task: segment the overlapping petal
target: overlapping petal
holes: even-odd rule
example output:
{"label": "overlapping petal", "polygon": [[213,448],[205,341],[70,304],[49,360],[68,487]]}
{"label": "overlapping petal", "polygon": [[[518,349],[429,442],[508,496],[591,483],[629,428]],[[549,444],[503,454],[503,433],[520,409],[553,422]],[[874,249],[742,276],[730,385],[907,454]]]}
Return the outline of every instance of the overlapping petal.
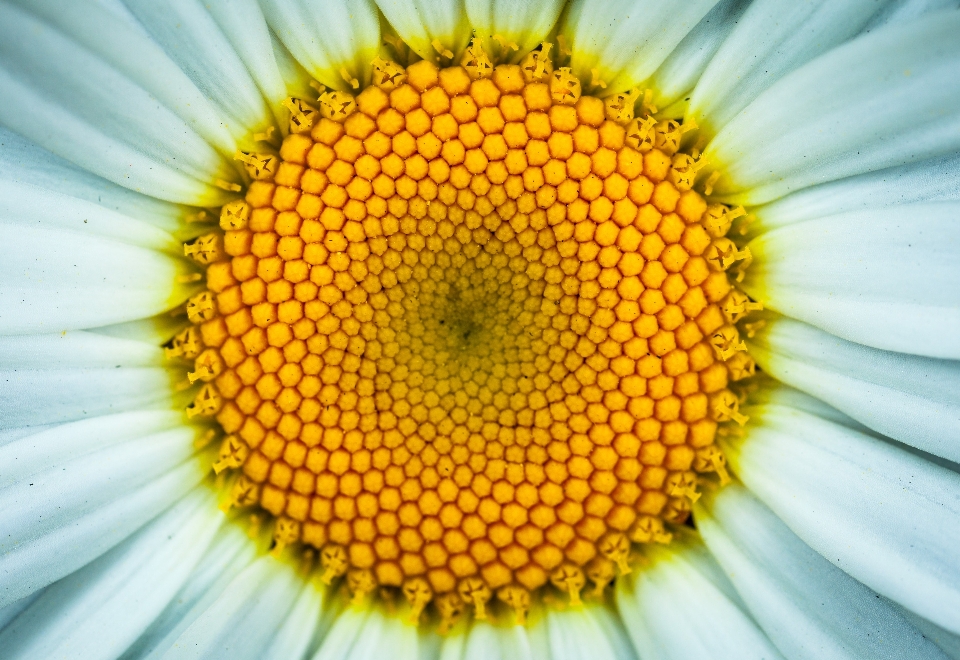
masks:
{"label": "overlapping petal", "polygon": [[561,21],[560,32],[567,40],[572,51],[570,65],[582,81],[602,80],[609,92],[627,90],[647,80],[666,59],[671,52],[716,4],[718,0],[693,0],[679,4],[668,0],[571,0]]}
{"label": "overlapping petal", "polygon": [[874,349],[841,339],[808,325],[787,318],[769,319],[749,343],[750,351],[765,371],[779,380],[821,399],[877,432],[927,452],[960,462],[960,370],[960,363]]}
{"label": "overlapping petal", "polygon": [[755,260],[742,284],[746,292],[769,308],[821,328],[847,340],[890,351],[952,359],[960,358],[960,289],[952,285],[960,280],[960,261],[955,257],[960,246],[960,202],[936,202],[850,212],[786,226],[754,238],[749,244]]}
{"label": "overlapping petal", "polygon": [[0,94],[5,100],[0,106],[0,123],[27,137],[48,150],[92,172],[121,185],[167,201],[210,206],[224,203],[230,197],[213,183],[218,179],[229,179],[235,175],[217,151],[182,118],[165,107],[123,71],[48,24],[18,8],[6,5],[0,7]]}
{"label": "overlapping petal", "polygon": [[270,26],[282,43],[306,70],[321,83],[334,88],[349,88],[347,77],[366,83],[370,78],[370,64],[377,54],[380,46],[380,19],[372,0],[347,0],[343,2],[311,2],[304,0],[262,0],[261,5]]}
{"label": "overlapping petal", "polygon": [[710,134],[715,134],[762,92],[788,73],[855,36],[884,5],[873,0],[853,0],[846,2],[827,0],[800,3],[781,0],[755,0],[738,19],[736,25],[700,77],[691,95],[688,114]]}
{"label": "overlapping petal", "polygon": [[[637,574],[617,582],[617,605],[627,631],[640,658],[668,660],[711,660],[718,657],[760,660],[783,660],[781,655],[747,612],[733,588],[704,548],[698,542],[678,543],[667,549],[653,549],[645,554],[652,563],[643,566]],[[683,629],[684,635],[675,634]]]}
{"label": "overlapping petal", "polygon": [[723,128],[706,150],[706,158],[723,173],[714,191],[741,204],[760,204],[812,185],[957,152],[960,147],[960,82],[955,74],[960,62],[960,42],[954,38],[960,29],[960,12],[937,12],[911,22],[889,25],[838,47],[779,80]]}
{"label": "overlapping petal", "polygon": [[42,471],[16,476],[15,482],[0,489],[0,526],[4,531],[0,544],[0,607],[20,599],[84,566],[119,543],[194,487],[204,474],[199,461],[193,457],[194,430],[181,427],[142,436],[132,427],[126,439],[101,450],[77,456],[66,456],[46,465]]}
{"label": "overlapping petal", "polygon": [[196,490],[129,539],[100,558],[51,586],[9,625],[0,631],[0,645],[6,658],[58,657],[82,654],[84,658],[111,660],[120,656],[165,607],[187,578],[203,554],[222,521],[208,488]]}
{"label": "overlapping petal", "polygon": [[380,10],[407,46],[422,58],[435,61],[442,56],[457,58],[468,44],[473,30],[466,12],[465,0],[377,0]]}
{"label": "overlapping petal", "polygon": [[565,0],[547,0],[536,2],[517,2],[513,0],[465,0],[465,9],[471,25],[479,36],[488,37],[497,37],[507,48],[506,54],[511,55],[514,59],[530,51],[546,39],[554,27],[565,4]]}
{"label": "overlapping petal", "polygon": [[960,475],[890,443],[788,407],[774,404],[756,408],[745,440],[721,442],[730,463],[741,480],[805,542],[844,571],[881,594],[954,633],[960,632],[960,568],[957,564],[955,549],[960,543]]}
{"label": "overlapping petal", "polygon": [[720,0],[669,54],[650,79],[658,109],[669,112],[669,106],[679,101],[678,105],[685,107],[691,92],[702,74],[724,42],[737,25],[740,18],[752,2],[749,0]]}
{"label": "overlapping petal", "polygon": [[892,606],[809,547],[766,507],[741,486],[731,485],[718,492],[707,502],[695,507],[699,529],[709,549],[727,574],[755,618],[783,655],[793,660],[851,659],[872,658],[912,660],[945,658],[943,652],[926,638]]}

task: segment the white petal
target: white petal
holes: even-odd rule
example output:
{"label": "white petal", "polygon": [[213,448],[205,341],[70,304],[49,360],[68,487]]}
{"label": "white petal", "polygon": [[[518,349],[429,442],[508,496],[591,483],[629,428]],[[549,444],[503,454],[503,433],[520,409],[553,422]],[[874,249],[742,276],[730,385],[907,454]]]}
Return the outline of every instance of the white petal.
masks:
{"label": "white petal", "polygon": [[522,626],[494,626],[484,622],[475,622],[466,634],[452,634],[443,638],[443,646],[438,656],[439,660],[534,660],[526,632],[526,628]]}
{"label": "white petal", "polygon": [[5,627],[19,616],[18,615],[27,609],[43,594],[45,590],[40,590],[26,597],[8,605],[0,609],[0,631],[4,630]]}
{"label": "white petal", "polygon": [[0,180],[0,224],[23,227],[32,227],[53,230],[62,229],[91,234],[150,249],[172,251],[180,246],[173,236],[151,224],[107,209],[95,204],[33,185]]}
{"label": "white petal", "polygon": [[821,418],[860,432],[871,433],[870,429],[820,399],[788,386],[782,384],[760,389],[752,394],[750,400],[750,405],[759,405],[770,404],[786,406],[812,414]]}
{"label": "white petal", "polygon": [[878,3],[874,0],[794,2],[781,0],[757,0],[746,10],[701,77],[692,94],[688,114],[712,135],[725,125],[762,92],[790,72],[856,35],[877,11]]}
{"label": "white petal", "polygon": [[683,39],[662,63],[652,77],[651,84],[656,94],[655,98],[658,108],[662,109],[675,102],[693,89],[705,69],[750,4],[750,0],[720,0]]}
{"label": "white petal", "polygon": [[884,25],[898,23],[903,23],[935,11],[960,8],[960,4],[955,0],[892,0],[875,15],[864,29],[865,31],[874,30]]}
{"label": "white petal", "polygon": [[689,0],[680,4],[669,0],[571,0],[561,21],[560,32],[568,39],[572,52],[570,65],[582,81],[591,81],[595,69],[606,85],[606,91],[623,91],[641,83],[650,77],[673,50],[715,5],[718,0]]}
{"label": "white petal", "polygon": [[617,606],[639,657],[663,660],[712,660],[716,658],[728,658],[764,660],[782,660],[782,656],[745,610],[714,583],[720,569],[704,550],[694,551],[677,542],[669,548],[644,552],[653,564],[643,566],[636,575],[619,579],[616,586]]}
{"label": "white petal", "polygon": [[121,214],[153,224],[168,232],[180,229],[185,208],[137,193],[106,180],[71,163],[15,133],[0,126],[0,175],[4,180],[33,185],[74,198],[88,201]]}
{"label": "white petal", "polygon": [[960,636],[954,634],[944,630],[932,623],[908,611],[901,608],[902,614],[925,636],[936,644],[953,660],[960,660]]}
{"label": "white petal", "polygon": [[316,635],[324,601],[323,592],[309,582],[303,588],[297,601],[286,615],[275,636],[266,649],[262,651],[261,657],[265,660],[291,660],[305,657],[307,650]]}
{"label": "white petal", "polygon": [[518,2],[514,0],[465,0],[465,10],[470,23],[480,36],[487,37],[498,36],[517,45],[518,49],[513,56],[523,55],[531,50],[547,39],[557,20],[565,4],[565,0],[541,0],[537,2]]}
{"label": "white petal", "polygon": [[[316,80],[316,76],[311,75],[296,59],[279,39],[275,31],[276,27],[271,25],[270,35],[273,54],[282,78],[285,82],[288,95],[300,98],[317,98],[316,91],[311,84]],[[267,12],[267,8],[263,6],[264,12]]]}
{"label": "white petal", "polygon": [[183,415],[175,411],[136,411],[104,416],[61,425],[33,433],[0,446],[0,488],[5,488],[36,474],[117,444],[177,427],[183,425]]}
{"label": "white petal", "polygon": [[419,656],[419,645],[416,627],[397,616],[386,616],[378,609],[349,608],[339,615],[314,656],[313,660],[377,660],[388,657],[392,660],[416,660]]}
{"label": "white petal", "polygon": [[219,2],[206,3],[205,6],[231,44],[270,107],[275,117],[282,116],[281,103],[286,96],[286,88],[275,59],[271,36],[265,18],[257,0],[227,0]]}
{"label": "white petal", "polygon": [[960,463],[960,363],[877,350],[843,340],[805,324],[787,319],[769,319],[767,326],[760,330],[749,344],[750,353],[765,371],[779,380],[819,398],[875,431],[927,452]]}
{"label": "white petal", "polygon": [[391,25],[407,45],[422,58],[436,61],[439,54],[433,43],[437,40],[444,49],[452,50],[456,58],[467,45],[471,35],[471,27],[466,15],[465,0],[377,0],[378,6]]}
{"label": "white petal", "polygon": [[240,525],[229,524],[222,526],[210,547],[184,585],[163,613],[159,615],[151,626],[132,646],[124,658],[149,658],[153,660],[163,655],[189,626],[213,604],[233,581],[257,556],[256,546],[241,529]]}
{"label": "white petal", "polygon": [[160,346],[164,344],[185,327],[184,319],[167,313],[143,319],[89,329],[90,332],[120,339],[126,339],[144,343],[148,343],[154,346]]}
{"label": "white petal", "polygon": [[301,590],[302,578],[289,566],[269,556],[263,556],[240,573],[212,605],[189,626],[166,653],[164,657],[218,658],[227,656],[240,660],[244,658],[256,659],[260,658],[293,606]]}
{"label": "white petal", "polygon": [[618,660],[639,660],[628,635],[621,618],[608,608],[597,608],[592,612],[596,621],[614,652],[614,657]]}
{"label": "white petal", "polygon": [[67,4],[54,0],[15,0],[20,7],[54,26],[121,72],[148,92],[187,123],[190,127],[228,158],[237,150],[235,141],[223,124],[216,109],[174,61],[146,34],[138,23],[113,11],[94,0],[76,0]]}
{"label": "white petal", "polygon": [[610,628],[617,627],[616,623],[609,621],[611,614],[604,607],[592,606],[585,606],[562,611],[551,609],[545,610],[541,620],[533,624],[529,632],[534,650],[534,658],[546,657],[543,652],[548,652],[551,660],[629,660],[636,657],[622,630],[611,636]]}
{"label": "white petal", "polygon": [[939,649],[926,639],[894,609],[870,590],[836,567],[800,540],[774,514],[739,485],[728,485],[713,496],[711,502],[694,505],[698,527],[707,545],[739,592],[756,620],[783,654],[792,660],[889,659],[915,660],[944,658]]}
{"label": "white petal", "polygon": [[105,367],[109,368],[159,366],[164,364],[163,352],[158,345],[127,339],[117,339],[83,331],[43,335],[0,336],[0,369],[56,369]]}
{"label": "white petal", "polygon": [[752,211],[757,219],[749,227],[752,234],[762,233],[790,224],[855,210],[873,209],[920,202],[960,199],[960,152],[946,156],[885,169],[819,185],[796,192]]}
{"label": "white petal", "polygon": [[216,107],[228,131],[239,140],[246,139],[253,130],[262,130],[273,123],[272,114],[243,61],[216,22],[199,0],[169,0],[163,3],[157,3],[150,0],[124,0],[126,6],[170,57]]}
{"label": "white petal", "polygon": [[260,0],[263,11],[270,26],[287,49],[312,76],[327,86],[345,89],[349,87],[341,72],[345,70],[351,77],[362,83],[370,80],[370,65],[380,49],[380,17],[372,0],[346,0],[342,2],[311,2],[307,0]]}
{"label": "white petal", "polygon": [[99,326],[147,317],[167,310],[183,301],[191,290],[176,281],[178,277],[189,273],[190,269],[183,259],[84,233],[0,224],[0,244],[6,245],[7,253],[0,270],[0,334],[21,334],[61,331]]}
{"label": "white petal", "polygon": [[960,221],[960,202],[932,202],[852,212],[786,226],[762,235],[748,243],[755,260],[743,285],[748,294],[776,311],[811,324],[846,339],[877,348],[935,357],[960,358],[960,288],[954,285],[960,281]]}
{"label": "white petal", "polygon": [[56,369],[42,370],[0,370],[0,427],[16,427],[78,420],[102,415],[146,408],[170,410],[173,406],[173,374],[163,368],[134,367],[129,368]]}
{"label": "white petal", "polygon": [[[340,660],[351,657],[350,652],[361,633],[367,629],[366,624],[370,611],[366,609],[354,608],[348,608],[337,616],[333,625],[323,640],[312,660]],[[379,628],[376,621],[369,626],[370,632],[374,634],[379,633]],[[382,622],[382,615],[379,621]]]}
{"label": "white petal", "polygon": [[960,544],[960,476],[889,443],[784,406],[771,405],[758,408],[744,442],[723,442],[724,451],[740,479],[779,516],[799,537],[833,563],[874,590],[954,633],[960,632],[960,566],[955,553]]}
{"label": "white petal", "polygon": [[181,428],[128,441],[59,465],[0,490],[0,529],[4,530],[0,543],[0,608],[71,573],[116,545],[178,499],[199,482],[204,473],[199,460],[192,458],[194,430]]}
{"label": "white petal", "polygon": [[820,57],[781,79],[726,125],[707,148],[706,155],[722,174],[715,187],[716,193],[743,204],[760,204],[811,185],[956,152],[960,147],[960,79],[955,75],[960,63],[960,12],[941,12],[907,24],[886,27],[844,45]]}
{"label": "white petal", "polygon": [[205,206],[218,206],[230,198],[212,182],[234,176],[219,154],[193,129],[125,75],[55,29],[12,6],[2,6],[0,16],[0,95],[6,100],[0,106],[0,122],[39,145],[96,174],[121,185],[168,201]]}
{"label": "white petal", "polygon": [[208,488],[200,487],[121,545],[90,564],[53,585],[8,627],[0,635],[0,645],[8,658],[45,658],[79,656],[92,660],[99,658],[110,660],[121,655],[164,608],[186,579],[200,558],[223,519]]}
{"label": "white petal", "polygon": [[0,429],[0,447],[20,439],[56,427],[56,424],[47,424],[45,425],[36,425],[25,427],[21,427],[6,429]]}

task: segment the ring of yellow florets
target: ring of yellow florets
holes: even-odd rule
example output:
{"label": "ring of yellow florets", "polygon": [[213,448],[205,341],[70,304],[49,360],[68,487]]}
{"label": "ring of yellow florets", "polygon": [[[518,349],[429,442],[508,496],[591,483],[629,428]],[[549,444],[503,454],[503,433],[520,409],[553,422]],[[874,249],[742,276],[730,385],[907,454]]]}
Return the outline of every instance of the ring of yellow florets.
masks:
{"label": "ring of yellow florets", "polygon": [[297,542],[319,549],[325,582],[343,576],[358,600],[379,586],[399,588],[417,616],[432,601],[447,626],[468,602],[480,619],[494,596],[524,616],[532,592],[552,583],[576,601],[589,579],[599,595],[616,574],[629,571],[631,543],[670,541],[666,525],[683,523],[698,495],[698,473],[718,472],[725,481],[724,458],[713,443],[719,423],[744,420],[728,384],[754,373],[735,324],[757,305],[731,285],[725,270],[750,259],[724,236],[741,211],[707,203],[693,188],[700,162],[678,150],[685,127],[673,121],[633,117],[636,94],[588,97],[568,69],[554,71],[543,50],[532,53],[519,65],[491,66],[481,51],[471,48],[462,66],[440,69],[426,61],[404,68],[380,59],[374,63],[374,84],[358,96],[327,92],[318,107],[289,98],[290,131],[278,153],[241,153],[253,181],[243,199],[222,207],[221,229],[186,245],[187,254],[206,266],[207,290],[190,300],[186,311],[193,323],[168,346],[169,355],[194,359],[190,380],[204,383],[188,413],[215,418],[226,434],[215,470],[232,470],[227,507],[261,507],[274,517],[277,550]]}

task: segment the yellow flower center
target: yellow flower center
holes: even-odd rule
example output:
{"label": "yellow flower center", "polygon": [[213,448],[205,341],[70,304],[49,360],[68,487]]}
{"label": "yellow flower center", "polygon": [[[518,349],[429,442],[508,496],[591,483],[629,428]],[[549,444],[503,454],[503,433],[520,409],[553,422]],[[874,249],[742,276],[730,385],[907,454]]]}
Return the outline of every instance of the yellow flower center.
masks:
{"label": "yellow flower center", "polygon": [[260,506],[274,516],[276,547],[299,543],[319,549],[325,582],[343,576],[358,599],[380,586],[401,589],[416,616],[432,601],[447,625],[468,604],[481,619],[494,597],[523,615],[537,589],[561,589],[576,603],[589,580],[597,594],[630,566],[631,543],[670,541],[669,525],[683,523],[698,495],[698,472],[718,472],[725,481],[724,458],[714,444],[719,422],[745,421],[727,384],[754,372],[734,324],[755,305],[731,285],[725,270],[750,258],[723,235],[741,211],[707,203],[693,187],[699,162],[678,150],[685,128],[675,121],[633,117],[633,93],[601,98],[581,94],[579,80],[537,51],[518,65],[493,66],[472,48],[461,66],[440,69],[426,60],[406,68],[378,59],[373,84],[355,98],[336,91],[322,96],[319,109],[290,98],[291,129],[278,154],[239,154],[254,180],[243,199],[223,207],[220,232],[188,244],[186,252],[207,266],[207,291],[190,300],[187,311],[195,325],[179,335],[168,351],[196,360],[190,379],[204,382],[190,413],[214,416],[226,435],[215,470],[231,470],[229,506]]}

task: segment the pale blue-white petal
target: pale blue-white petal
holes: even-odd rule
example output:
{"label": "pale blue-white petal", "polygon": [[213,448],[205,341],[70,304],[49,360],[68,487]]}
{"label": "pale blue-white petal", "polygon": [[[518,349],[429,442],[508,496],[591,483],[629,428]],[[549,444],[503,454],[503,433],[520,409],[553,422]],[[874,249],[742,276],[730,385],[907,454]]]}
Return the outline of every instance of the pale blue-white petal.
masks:
{"label": "pale blue-white petal", "polygon": [[52,152],[100,176],[131,189],[173,202],[217,207],[231,197],[214,185],[215,180],[235,176],[220,155],[187,123],[158,102],[156,98],[116,68],[48,24],[11,5],[0,6],[0,94],[5,100],[0,106],[0,122]]}
{"label": "pale blue-white petal", "polygon": [[750,405],[759,405],[770,404],[786,406],[812,414],[821,418],[860,432],[871,433],[869,428],[816,397],[807,394],[797,389],[781,384],[775,385],[771,383],[769,387],[759,389],[751,395]]}
{"label": "pale blue-white petal", "polygon": [[790,0],[756,0],[743,14],[702,75],[692,93],[688,113],[709,135],[714,135],[761,93],[790,72],[856,35],[884,3],[872,0],[794,2]]}
{"label": "pale blue-white petal", "polygon": [[960,475],[884,441],[785,406],[769,405],[752,409],[750,431],[742,441],[721,440],[721,445],[737,476],[804,541],[830,561],[872,589],[954,633],[960,633],[960,564],[955,549],[960,546]]}
{"label": "pale blue-white petal", "polygon": [[621,617],[613,610],[609,608],[597,609],[592,611],[596,621],[611,647],[617,660],[640,660],[631,642]]}
{"label": "pale blue-white petal", "polygon": [[782,653],[791,660],[942,660],[946,656],[890,605],[875,593],[836,567],[801,540],[765,506],[741,486],[732,484],[701,500],[694,507],[698,528],[711,552],[726,572],[756,620]]}
{"label": "pale blue-white petal", "polygon": [[51,465],[47,470],[30,476],[0,491],[0,607],[15,601],[71,573],[112,548],[178,499],[198,483],[204,473],[199,460],[192,457],[195,431],[191,428],[179,428],[109,446],[101,451]]}
{"label": "pale blue-white petal", "polygon": [[960,65],[960,12],[939,12],[902,25],[889,25],[839,47],[791,73],[770,87],[721,130],[704,154],[722,175],[715,186],[715,193],[738,203],[761,204],[809,186],[867,172],[953,153],[960,149],[960,77],[955,75]]}
{"label": "pale blue-white petal", "polygon": [[926,14],[937,11],[960,8],[959,0],[894,0],[884,6],[870,21],[863,31],[871,31],[888,24],[903,23],[920,17]]}
{"label": "pale blue-white petal", "polygon": [[169,0],[163,3],[157,3],[150,0],[124,0],[127,7],[168,55],[217,109],[222,122],[235,139],[246,140],[254,130],[262,130],[273,124],[273,116],[243,60],[200,0]]}
{"label": "pale blue-white petal", "polygon": [[256,544],[243,532],[239,524],[223,525],[206,553],[180,590],[167,607],[155,620],[144,634],[131,646],[123,657],[126,660],[149,658],[153,660],[162,656],[189,626],[211,606],[234,580],[257,556]]}
{"label": "pale blue-white petal", "polygon": [[0,370],[0,426],[16,427],[65,422],[138,409],[171,409],[174,404],[173,385],[174,375],[165,368],[134,367],[124,368],[25,370],[20,371]]}
{"label": "pale blue-white petal", "polygon": [[878,350],[843,340],[805,324],[785,318],[770,319],[748,342],[750,352],[764,371],[781,381],[815,396],[879,433],[927,452],[960,463],[960,362],[934,359]]}
{"label": "pale blue-white petal", "polygon": [[348,608],[338,615],[332,627],[323,640],[312,660],[378,660],[387,656],[393,660],[417,660],[419,656],[419,648],[417,628],[400,617],[386,615],[378,608]]}
{"label": "pale blue-white petal", "polygon": [[54,26],[132,80],[182,119],[195,131],[223,154],[231,158],[236,149],[236,142],[226,129],[217,110],[181,69],[145,32],[139,24],[117,13],[96,0],[75,0],[65,3],[54,0],[15,0],[16,4]]}
{"label": "pale blue-white petal", "polygon": [[529,635],[534,658],[548,657],[552,660],[636,660],[636,655],[622,629],[613,631],[620,626],[613,620],[610,612],[601,606],[592,605],[564,610],[546,609],[541,619],[530,626]]}
{"label": "pale blue-white petal", "polygon": [[12,659],[70,657],[82,657],[88,660],[112,660],[120,656],[164,608],[184,582],[205,551],[223,518],[209,489],[203,486],[186,497],[125,542],[90,564],[54,584],[9,626],[0,635],[0,648],[4,648],[4,657]]}
{"label": "pale blue-white petal", "polygon": [[157,250],[173,251],[180,246],[172,235],[152,224],[115,212],[93,203],[30,184],[0,180],[0,224],[18,227],[30,227],[53,230],[63,229],[83,233],[88,233],[137,246]]}
{"label": "pale blue-white petal", "polygon": [[263,11],[270,26],[287,49],[312,76],[325,85],[335,88],[352,89],[342,73],[363,83],[369,81],[371,73],[371,62],[377,56],[380,46],[380,17],[372,0],[346,0],[342,2],[311,2],[307,0],[260,0]]}
{"label": "pale blue-white petal", "polygon": [[87,201],[129,217],[153,224],[168,232],[180,229],[186,208],[137,193],[100,177],[67,161],[0,125],[0,179],[35,186],[74,198]]}
{"label": "pale blue-white petal", "polygon": [[318,631],[318,627],[324,602],[324,592],[312,583],[307,583],[303,587],[297,600],[286,616],[270,643],[261,653],[260,657],[266,660],[297,660],[304,658]]}
{"label": "pale blue-white petal", "polygon": [[43,429],[18,439],[0,445],[0,489],[9,486],[55,466],[133,439],[175,428],[183,424],[183,414],[172,411],[153,411],[135,411],[93,418]]}
{"label": "pale blue-white petal", "polygon": [[315,83],[315,76],[311,75],[296,59],[279,39],[272,25],[270,32],[272,49],[276,63],[286,86],[287,94],[299,98],[318,98],[316,89],[311,83]]}
{"label": "pale blue-white petal", "polygon": [[466,14],[465,0],[377,0],[377,4],[383,14],[405,43],[422,58],[437,61],[442,54],[435,46],[440,46],[444,52],[449,50],[456,58],[468,44],[471,34],[471,27]]}
{"label": "pale blue-white petal", "polygon": [[650,82],[653,88],[658,109],[662,110],[693,90],[700,77],[730,33],[735,28],[743,13],[750,5],[750,0],[720,0],[671,52],[653,75]]}
{"label": "pale blue-white petal", "polygon": [[690,0],[679,4],[670,0],[571,0],[560,23],[560,33],[565,36],[572,51],[570,65],[583,82],[594,80],[594,71],[605,84],[607,92],[625,91],[647,80],[666,59],[674,49],[698,24],[716,4],[718,0]]}
{"label": "pale blue-white petal", "polygon": [[960,288],[954,285],[960,281],[960,202],[953,201],[905,205],[851,212],[782,227],[753,239],[749,244],[754,260],[742,287],[766,307],[821,328],[843,338],[880,349],[943,358],[960,358]]}
{"label": "pale blue-white petal", "polygon": [[7,429],[0,429],[0,446],[2,446],[28,436],[57,427],[57,424],[46,424],[44,425],[36,425],[24,427],[19,427]]}
{"label": "pale blue-white petal", "polygon": [[929,621],[918,616],[907,610],[900,608],[900,610],[909,621],[925,636],[936,644],[953,660],[960,660],[960,635],[956,635],[943,629]]}
{"label": "pale blue-white petal", "polygon": [[475,622],[468,631],[442,637],[442,647],[438,655],[438,660],[534,660],[526,630],[524,626],[493,626],[486,622]]}
{"label": "pale blue-white petal", "polygon": [[192,290],[177,282],[191,271],[184,259],[81,232],[0,224],[0,244],[6,245],[7,255],[0,267],[0,334],[49,333],[100,326],[152,316],[172,308],[184,300]]}
{"label": "pale blue-white petal", "polygon": [[257,0],[222,0],[218,2],[208,3],[204,6],[216,22],[253,79],[275,117],[280,118],[283,112],[281,104],[286,95],[286,87],[276,62],[270,32],[263,13]]}
{"label": "pale blue-white petal", "polygon": [[675,543],[668,548],[652,548],[644,553],[652,564],[642,566],[635,575],[619,578],[616,587],[617,605],[625,627],[640,658],[656,658],[660,660],[712,660],[716,658],[736,658],[740,660],[783,660],[781,655],[736,598],[727,595],[733,588],[723,575],[726,589],[719,588],[716,583],[720,569],[699,542]]}
{"label": "pale blue-white petal", "polygon": [[756,219],[749,226],[750,235],[755,235],[786,225],[849,211],[880,208],[929,201],[960,200],[960,152],[946,156],[871,172],[807,188],[750,211]]}
{"label": "pale blue-white petal", "polygon": [[109,368],[160,366],[164,363],[163,351],[155,344],[135,340],[111,338],[85,331],[73,331],[56,334],[0,336],[0,369],[55,369],[104,367]]}
{"label": "pale blue-white petal", "polygon": [[478,36],[487,37],[497,36],[516,46],[516,50],[509,51],[510,55],[515,58],[528,52],[547,39],[565,5],[564,0],[543,0],[536,2],[517,2],[513,0],[465,0],[465,10],[470,23]]}
{"label": "pale blue-white petal", "polygon": [[46,590],[40,590],[32,594],[0,609],[0,632],[22,612],[29,608]]}
{"label": "pale blue-white petal", "polygon": [[299,596],[303,579],[289,566],[269,556],[263,556],[241,572],[222,593],[180,636],[164,654],[164,658],[208,658],[212,660],[223,657],[254,660],[261,658]]}

